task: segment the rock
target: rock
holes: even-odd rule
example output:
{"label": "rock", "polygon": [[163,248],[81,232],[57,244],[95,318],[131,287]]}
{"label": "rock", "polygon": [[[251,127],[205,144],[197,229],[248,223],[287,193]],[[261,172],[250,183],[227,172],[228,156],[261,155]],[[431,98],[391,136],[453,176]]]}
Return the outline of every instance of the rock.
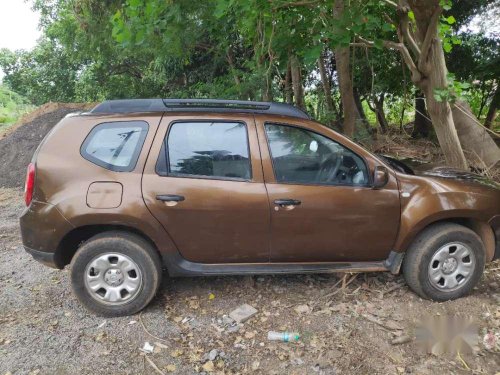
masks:
{"label": "rock", "polygon": [[234,310],[229,314],[230,317],[238,323],[242,323],[246,321],[255,315],[258,311],[253,307],[247,304],[243,304]]}
{"label": "rock", "polygon": [[153,353],[154,349],[154,346],[149,343],[150,342],[145,342],[144,345],[141,350],[142,351],[146,353]]}
{"label": "rock", "polygon": [[213,361],[217,358],[218,354],[218,350],[216,349],[212,349],[208,354],[208,359],[209,361]]}

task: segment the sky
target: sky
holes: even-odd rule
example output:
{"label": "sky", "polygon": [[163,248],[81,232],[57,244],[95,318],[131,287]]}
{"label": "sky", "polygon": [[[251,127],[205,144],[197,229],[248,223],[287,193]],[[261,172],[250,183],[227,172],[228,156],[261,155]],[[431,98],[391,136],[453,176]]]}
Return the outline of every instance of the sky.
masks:
{"label": "sky", "polygon": [[[22,49],[28,50],[34,47],[38,38],[42,34],[38,29],[39,19],[39,15],[31,9],[31,2],[26,3],[24,0],[0,0],[0,48],[7,48],[11,50]],[[3,75],[0,69],[0,81]]]}

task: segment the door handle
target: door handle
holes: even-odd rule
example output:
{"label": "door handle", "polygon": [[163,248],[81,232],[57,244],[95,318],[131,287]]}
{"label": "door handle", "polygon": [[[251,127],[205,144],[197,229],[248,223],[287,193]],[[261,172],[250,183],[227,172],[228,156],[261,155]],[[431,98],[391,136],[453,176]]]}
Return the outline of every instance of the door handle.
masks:
{"label": "door handle", "polygon": [[177,195],[166,194],[162,195],[157,195],[156,198],[158,200],[166,202],[180,202],[185,200],[185,197],[181,195]]}
{"label": "door handle", "polygon": [[296,206],[301,204],[301,202],[300,200],[290,199],[276,199],[274,202],[274,204],[282,207],[287,206]]}

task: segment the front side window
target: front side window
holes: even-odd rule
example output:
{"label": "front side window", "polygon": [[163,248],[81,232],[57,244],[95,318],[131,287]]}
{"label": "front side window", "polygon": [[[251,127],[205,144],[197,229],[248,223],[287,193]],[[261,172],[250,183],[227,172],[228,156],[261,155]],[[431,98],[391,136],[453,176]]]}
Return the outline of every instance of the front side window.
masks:
{"label": "front side window", "polygon": [[163,144],[157,166],[157,173],[161,175],[186,176],[195,176],[220,179],[241,179],[246,180],[251,179],[251,167],[249,155],[248,141],[246,125],[239,122],[176,122],[171,125],[170,130]]}
{"label": "front side window", "polygon": [[148,130],[148,124],[143,121],[125,121],[123,122],[114,122],[102,123],[94,127],[89,134],[82,145],[81,149],[81,153],[84,158],[104,168],[114,171],[130,171],[134,169],[141,149]]}
{"label": "front side window", "polygon": [[284,125],[266,124],[265,129],[272,157],[273,166],[277,182],[307,184],[342,185],[351,185],[358,186],[367,185],[369,181],[366,166],[362,158],[340,144],[328,138],[317,133],[300,128]]}

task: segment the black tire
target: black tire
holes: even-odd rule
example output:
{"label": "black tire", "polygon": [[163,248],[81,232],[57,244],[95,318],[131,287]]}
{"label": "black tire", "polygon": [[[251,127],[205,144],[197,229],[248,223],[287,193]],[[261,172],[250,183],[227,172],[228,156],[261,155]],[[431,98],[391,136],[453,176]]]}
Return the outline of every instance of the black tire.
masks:
{"label": "black tire", "polygon": [[[485,250],[482,242],[478,235],[467,227],[452,223],[438,223],[427,228],[419,234],[405,254],[403,262],[403,274],[408,285],[412,290],[422,298],[438,301],[452,300],[469,294],[480,279],[484,270],[485,258]],[[473,271],[464,282],[455,289],[447,291],[443,289],[439,289],[431,283],[429,275],[429,266],[433,256],[444,246],[453,242],[458,242],[466,245],[472,252],[475,258],[475,266]]]}
{"label": "black tire", "polygon": [[[85,242],[77,251],[71,262],[71,282],[74,293],[80,302],[89,310],[98,315],[106,317],[115,317],[135,314],[148,305],[155,295],[161,283],[162,269],[159,255],[149,242],[137,235],[122,231],[109,231],[94,236]],[[86,287],[85,271],[90,262],[97,257],[106,253],[118,253],[129,257],[138,267],[142,276],[140,286],[134,296],[130,300],[118,305],[108,304],[93,297]]]}

